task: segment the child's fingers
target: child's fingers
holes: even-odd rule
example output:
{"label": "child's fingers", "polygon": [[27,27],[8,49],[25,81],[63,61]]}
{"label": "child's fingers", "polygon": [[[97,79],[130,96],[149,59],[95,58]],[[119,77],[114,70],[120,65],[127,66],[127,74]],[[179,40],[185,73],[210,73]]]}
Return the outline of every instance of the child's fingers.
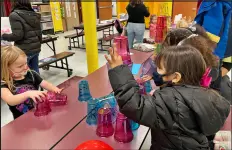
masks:
{"label": "child's fingers", "polygon": [[33,97],[31,98],[35,104],[37,104],[37,100]]}
{"label": "child's fingers", "polygon": [[59,92],[60,93],[65,89],[63,88],[61,88]]}
{"label": "child's fingers", "polygon": [[38,94],[39,96],[45,98],[46,97],[46,93],[44,92],[42,92]]}
{"label": "child's fingers", "polygon": [[111,59],[106,55],[105,54],[105,58],[108,62],[109,64],[111,61]]}
{"label": "child's fingers", "polygon": [[39,100],[37,101],[42,102],[43,101],[40,96],[41,95],[37,95],[36,97],[35,95],[35,100]]}
{"label": "child's fingers", "polygon": [[41,93],[45,96],[47,96],[47,92],[45,91],[44,91]]}
{"label": "child's fingers", "polygon": [[118,56],[118,52],[117,49],[116,44],[113,44],[114,56]]}
{"label": "child's fingers", "polygon": [[111,57],[113,54],[113,48],[111,46],[108,50]]}

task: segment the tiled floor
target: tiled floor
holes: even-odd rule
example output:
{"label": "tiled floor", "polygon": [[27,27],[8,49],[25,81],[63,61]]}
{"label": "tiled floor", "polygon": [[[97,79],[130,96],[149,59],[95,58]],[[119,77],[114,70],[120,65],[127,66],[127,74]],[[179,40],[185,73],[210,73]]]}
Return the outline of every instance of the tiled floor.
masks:
{"label": "tiled floor", "polygon": [[[87,75],[87,69],[86,54],[85,50],[75,49],[70,50],[76,53],[73,57],[69,57],[68,59],[70,67],[71,68],[73,69],[73,75],[71,76],[81,76],[83,77]],[[51,67],[49,71],[47,71],[40,69],[40,73],[43,78],[48,81],[54,84],[55,85],[57,85],[61,83],[66,80],[67,80],[67,71],[58,69],[52,68]],[[63,51],[67,51],[68,49],[68,40],[64,38],[65,35],[76,32],[74,31],[69,31],[62,34],[59,34],[59,37],[57,41],[55,41],[55,45],[58,53]],[[12,114],[9,110],[8,106],[2,101],[1,102],[1,127],[13,120]],[[40,54],[40,59],[53,55],[53,53],[46,44],[42,44],[42,50]],[[104,65],[106,62],[104,55],[108,52],[99,52],[99,67]],[[149,149],[150,145],[150,134],[149,137],[145,142],[144,147],[143,145],[142,149]],[[146,30],[145,35],[146,38],[148,36],[148,32]],[[101,31],[99,37],[103,36],[101,35]]]}

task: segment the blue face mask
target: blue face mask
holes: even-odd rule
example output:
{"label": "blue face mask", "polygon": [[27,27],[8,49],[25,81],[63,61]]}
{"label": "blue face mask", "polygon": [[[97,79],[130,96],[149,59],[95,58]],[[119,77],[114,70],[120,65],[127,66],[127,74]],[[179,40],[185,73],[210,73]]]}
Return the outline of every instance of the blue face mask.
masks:
{"label": "blue face mask", "polygon": [[168,74],[162,74],[164,75],[159,74],[156,70],[153,74],[153,79],[156,85],[156,86],[160,86],[164,84],[171,82],[169,81],[165,81],[164,82],[163,77],[167,75]]}

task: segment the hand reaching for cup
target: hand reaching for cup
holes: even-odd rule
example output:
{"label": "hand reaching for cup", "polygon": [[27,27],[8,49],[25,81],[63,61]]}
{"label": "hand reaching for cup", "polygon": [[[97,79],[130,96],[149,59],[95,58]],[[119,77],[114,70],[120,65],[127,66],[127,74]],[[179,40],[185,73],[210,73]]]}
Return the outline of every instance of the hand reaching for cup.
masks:
{"label": "hand reaching for cup", "polygon": [[145,75],[141,78],[143,82],[146,82],[152,79],[152,76],[146,75]]}
{"label": "hand reaching for cup", "polygon": [[105,55],[105,57],[109,64],[112,69],[123,64],[122,57],[118,54],[117,49],[115,45],[113,45],[113,49],[111,46],[109,49],[109,53],[111,58],[108,57],[110,56]]}
{"label": "hand reaching for cup", "polygon": [[65,89],[63,88],[60,89],[56,87],[53,91],[54,92],[59,94]]}

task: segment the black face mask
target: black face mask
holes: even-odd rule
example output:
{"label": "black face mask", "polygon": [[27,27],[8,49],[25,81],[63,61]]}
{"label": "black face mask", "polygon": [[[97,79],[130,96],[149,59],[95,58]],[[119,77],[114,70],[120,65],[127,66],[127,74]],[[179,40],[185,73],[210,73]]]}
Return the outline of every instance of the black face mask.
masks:
{"label": "black face mask", "polygon": [[153,74],[153,79],[156,85],[156,86],[160,86],[164,84],[171,82],[169,81],[165,81],[164,82],[163,77],[167,75],[168,74],[162,74],[164,75],[159,74],[156,70]]}

